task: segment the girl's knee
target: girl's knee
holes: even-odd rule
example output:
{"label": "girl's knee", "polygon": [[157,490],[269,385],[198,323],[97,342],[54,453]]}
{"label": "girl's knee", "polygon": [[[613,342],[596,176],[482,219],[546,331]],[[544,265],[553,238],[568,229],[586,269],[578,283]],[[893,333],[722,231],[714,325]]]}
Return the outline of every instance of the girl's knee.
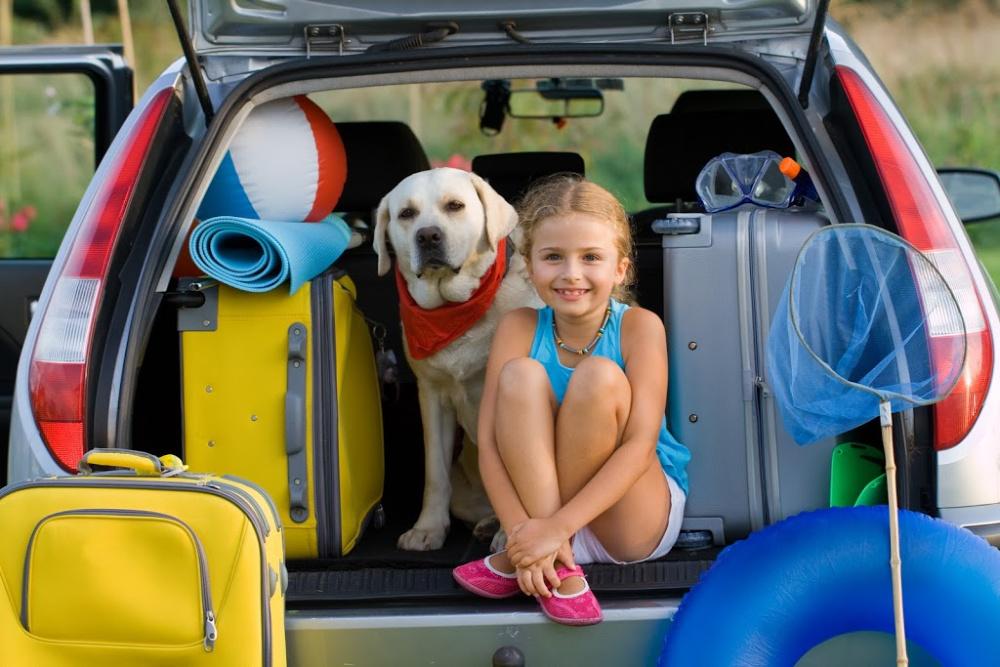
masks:
{"label": "girl's knee", "polygon": [[523,397],[527,394],[532,395],[536,391],[548,390],[548,379],[545,369],[537,360],[527,357],[522,357],[508,360],[502,368],[499,375],[497,388],[500,395],[506,398],[517,397]]}
{"label": "girl's knee", "polygon": [[578,396],[605,397],[629,390],[628,380],[623,371],[613,360],[603,357],[589,357],[578,364],[571,378],[567,394],[567,399],[572,393]]}

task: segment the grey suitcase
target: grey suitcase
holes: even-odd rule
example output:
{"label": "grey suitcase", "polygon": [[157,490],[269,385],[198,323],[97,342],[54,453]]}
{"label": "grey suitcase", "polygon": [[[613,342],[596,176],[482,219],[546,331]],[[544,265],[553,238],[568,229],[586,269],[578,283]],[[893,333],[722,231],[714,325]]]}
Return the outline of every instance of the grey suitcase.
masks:
{"label": "grey suitcase", "polygon": [[768,331],[777,305],[800,248],[811,233],[829,222],[820,214],[805,210],[744,207],[717,214],[678,214],[654,223],[654,229],[661,233],[664,256],[664,321],[668,332],[670,373],[669,422],[676,437],[690,448],[693,457],[688,469],[691,482],[684,526],[685,530],[711,530],[716,543],[730,542],[764,526],[804,510],[828,506],[832,440],[799,447],[784,429],[768,384],[765,353]]}

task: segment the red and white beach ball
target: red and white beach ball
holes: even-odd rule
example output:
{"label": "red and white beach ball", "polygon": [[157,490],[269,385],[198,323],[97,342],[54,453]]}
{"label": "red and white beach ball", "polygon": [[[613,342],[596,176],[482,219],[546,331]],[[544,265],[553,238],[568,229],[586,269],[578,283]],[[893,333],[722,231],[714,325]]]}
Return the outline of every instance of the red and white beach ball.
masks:
{"label": "red and white beach ball", "polygon": [[224,215],[266,220],[289,221],[318,221],[330,214],[342,193],[347,173],[346,157],[343,143],[335,125],[323,110],[304,95],[265,103],[253,110],[239,129],[202,202],[197,215],[198,220]]}

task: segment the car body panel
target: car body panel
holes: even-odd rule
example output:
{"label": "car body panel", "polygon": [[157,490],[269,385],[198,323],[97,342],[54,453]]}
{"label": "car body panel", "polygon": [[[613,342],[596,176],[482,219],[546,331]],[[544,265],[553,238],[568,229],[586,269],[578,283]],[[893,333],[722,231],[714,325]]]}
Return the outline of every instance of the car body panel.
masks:
{"label": "car body panel", "polygon": [[[654,663],[662,648],[662,639],[680,602],[680,597],[664,596],[659,598],[625,601],[608,601],[603,604],[604,621],[583,631],[556,625],[547,619],[533,602],[522,603],[514,602],[483,604],[475,608],[435,607],[387,610],[372,608],[339,612],[289,611],[285,617],[289,664],[299,667],[318,667],[331,664],[485,665],[502,664],[493,661],[495,653],[504,647],[515,647],[522,653],[526,665],[646,665]],[[414,655],[413,648],[420,646],[420,654]]]}
{"label": "car body panel", "polygon": [[[532,41],[566,41],[566,34],[575,34],[575,41],[629,41],[668,40],[679,41],[716,41],[779,35],[806,34],[811,30],[819,0],[645,0],[637,2],[594,0],[549,3],[493,1],[470,4],[447,2],[423,2],[418,4],[397,0],[192,0],[189,4],[194,47],[199,54],[245,53],[266,54],[306,54],[307,27],[317,28],[309,48],[341,52],[364,50],[371,45],[427,31],[428,27],[456,21],[459,30],[446,43],[510,43],[500,23],[511,22]],[[332,34],[328,28],[339,26]]]}

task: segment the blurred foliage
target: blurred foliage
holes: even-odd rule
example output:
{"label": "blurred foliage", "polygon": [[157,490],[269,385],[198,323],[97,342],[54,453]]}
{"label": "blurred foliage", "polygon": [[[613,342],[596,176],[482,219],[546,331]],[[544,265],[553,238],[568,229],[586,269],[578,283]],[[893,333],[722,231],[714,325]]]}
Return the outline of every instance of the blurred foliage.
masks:
{"label": "blurred foliage", "polygon": [[[834,5],[855,5],[885,13],[897,12],[901,10],[912,10],[937,12],[950,10],[968,4],[968,0],[834,0]],[[1000,7],[1000,0],[984,0],[994,8]]]}
{"label": "blurred foliage", "polygon": [[[14,15],[20,18],[39,22],[50,30],[70,21],[75,15],[80,0],[13,0]],[[117,16],[118,8],[117,0],[90,0],[92,14],[96,17],[103,15]],[[129,4],[130,12],[134,14],[137,10],[141,13],[145,8],[155,4],[165,4],[165,0],[134,0]]]}
{"label": "blurred foliage", "polygon": [[53,75],[0,75],[0,98],[3,102],[2,127],[4,140],[0,142],[0,257],[44,258],[53,256],[94,169],[94,137],[95,103],[93,83],[83,74],[57,74]]}
{"label": "blurred foliage", "polygon": [[970,238],[977,250],[978,255],[984,266],[996,285],[1000,285],[1000,219],[970,224],[966,228]]}

